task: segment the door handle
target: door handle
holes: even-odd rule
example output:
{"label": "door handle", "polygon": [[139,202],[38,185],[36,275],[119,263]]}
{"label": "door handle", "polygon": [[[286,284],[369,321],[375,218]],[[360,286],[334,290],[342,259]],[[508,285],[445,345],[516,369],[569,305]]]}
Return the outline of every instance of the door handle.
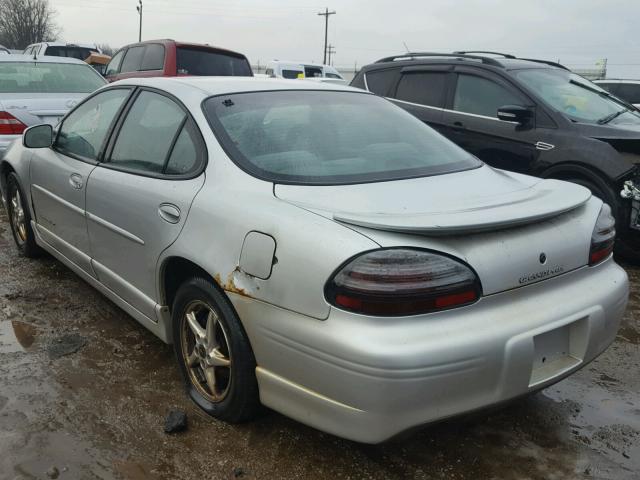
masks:
{"label": "door handle", "polygon": [[159,216],[168,223],[175,224],[179,222],[181,214],[180,210],[177,206],[168,203],[164,203],[159,206],[158,211]]}
{"label": "door handle", "polygon": [[71,186],[75,189],[82,189],[84,182],[83,183],[83,178],[80,174],[74,173],[70,175],[69,182]]}
{"label": "door handle", "polygon": [[457,121],[453,123],[453,129],[456,130],[466,130],[466,129],[465,125],[461,122],[459,121]]}

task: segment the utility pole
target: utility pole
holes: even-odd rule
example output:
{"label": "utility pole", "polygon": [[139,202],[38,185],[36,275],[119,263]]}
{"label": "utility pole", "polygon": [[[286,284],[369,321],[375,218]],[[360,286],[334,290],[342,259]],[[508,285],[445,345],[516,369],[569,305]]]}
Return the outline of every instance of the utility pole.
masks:
{"label": "utility pole", "polygon": [[332,54],[335,54],[336,52],[335,48],[333,45],[329,45],[327,46],[327,50],[328,60],[327,65],[332,65],[332,59],[331,61]]}
{"label": "utility pole", "polygon": [[317,15],[326,17],[325,18],[325,32],[324,47],[323,60],[323,64],[327,64],[327,48],[328,28],[328,24],[329,16],[337,13],[335,12],[337,11],[329,11],[328,8],[325,8],[325,12],[321,12],[317,14]]}
{"label": "utility pole", "polygon": [[141,42],[142,25],[142,21],[143,5],[142,0],[138,0],[140,4],[136,6],[139,16],[139,42]]}

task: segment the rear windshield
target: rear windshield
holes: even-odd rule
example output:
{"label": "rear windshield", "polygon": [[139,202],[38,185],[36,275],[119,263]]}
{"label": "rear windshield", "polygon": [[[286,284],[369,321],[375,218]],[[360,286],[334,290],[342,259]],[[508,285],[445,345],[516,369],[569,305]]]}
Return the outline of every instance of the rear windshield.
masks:
{"label": "rear windshield", "polygon": [[482,163],[408,113],[384,99],[367,93],[312,91],[278,91],[245,93],[211,97],[204,102],[204,110],[216,135],[231,158],[248,172],[260,178],[279,183],[323,184],[363,183],[442,174],[477,167]]}
{"label": "rear windshield", "polygon": [[106,81],[89,65],[66,64],[60,63],[20,62],[0,62],[0,93],[90,93],[104,85]]}
{"label": "rear windshield", "polygon": [[207,76],[252,76],[252,71],[248,61],[245,57],[232,55],[228,53],[205,50],[195,48],[177,47],[177,73],[184,75]]}
{"label": "rear windshield", "polygon": [[44,54],[48,56],[53,56],[68,57],[75,58],[80,60],[84,60],[91,55],[92,51],[98,53],[97,49],[91,49],[82,47],[68,46],[48,46]]}

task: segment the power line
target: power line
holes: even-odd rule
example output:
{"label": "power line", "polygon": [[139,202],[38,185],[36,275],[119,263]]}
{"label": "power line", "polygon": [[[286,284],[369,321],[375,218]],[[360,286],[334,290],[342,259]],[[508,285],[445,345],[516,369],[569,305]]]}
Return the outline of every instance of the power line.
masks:
{"label": "power line", "polygon": [[325,12],[323,12],[317,13],[317,15],[326,17],[325,18],[325,32],[324,45],[323,60],[323,64],[327,63],[327,50],[328,28],[328,24],[329,16],[332,15],[336,14],[336,11],[332,11],[330,12],[326,6],[325,8]]}

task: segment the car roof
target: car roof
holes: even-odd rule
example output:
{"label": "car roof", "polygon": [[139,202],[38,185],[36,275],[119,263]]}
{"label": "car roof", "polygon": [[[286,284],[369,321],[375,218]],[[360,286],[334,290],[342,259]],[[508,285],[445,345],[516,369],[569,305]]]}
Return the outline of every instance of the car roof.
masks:
{"label": "car roof", "polygon": [[472,65],[476,66],[480,65],[485,67],[506,70],[512,70],[538,68],[555,68],[569,70],[564,65],[549,61],[534,59],[515,58],[515,56],[506,54],[497,54],[493,52],[470,52],[466,53],[462,52],[444,53],[420,52],[413,52],[384,58],[362,68],[366,71],[388,68],[391,66],[404,66],[434,64],[450,64],[454,62],[463,65]]}
{"label": "car roof", "polygon": [[65,42],[36,42],[38,43],[31,44],[26,47],[27,48],[37,45],[58,46],[71,47],[75,47],[95,49],[98,47],[94,44],[85,43]]}
{"label": "car roof", "polygon": [[80,60],[73,58],[69,57],[47,56],[36,56],[35,59],[33,55],[14,54],[6,55],[0,56],[0,62],[5,62],[46,63],[63,63],[74,64],[89,65],[84,62]]}
{"label": "car roof", "polygon": [[347,86],[317,82],[310,82],[298,80],[252,77],[216,77],[194,76],[192,77],[162,77],[134,78],[126,79],[115,82],[109,85],[123,85],[146,86],[167,91],[178,96],[186,87],[190,87],[192,91],[198,91],[203,97],[244,92],[290,90],[311,90],[344,91],[367,93],[360,89]]}

